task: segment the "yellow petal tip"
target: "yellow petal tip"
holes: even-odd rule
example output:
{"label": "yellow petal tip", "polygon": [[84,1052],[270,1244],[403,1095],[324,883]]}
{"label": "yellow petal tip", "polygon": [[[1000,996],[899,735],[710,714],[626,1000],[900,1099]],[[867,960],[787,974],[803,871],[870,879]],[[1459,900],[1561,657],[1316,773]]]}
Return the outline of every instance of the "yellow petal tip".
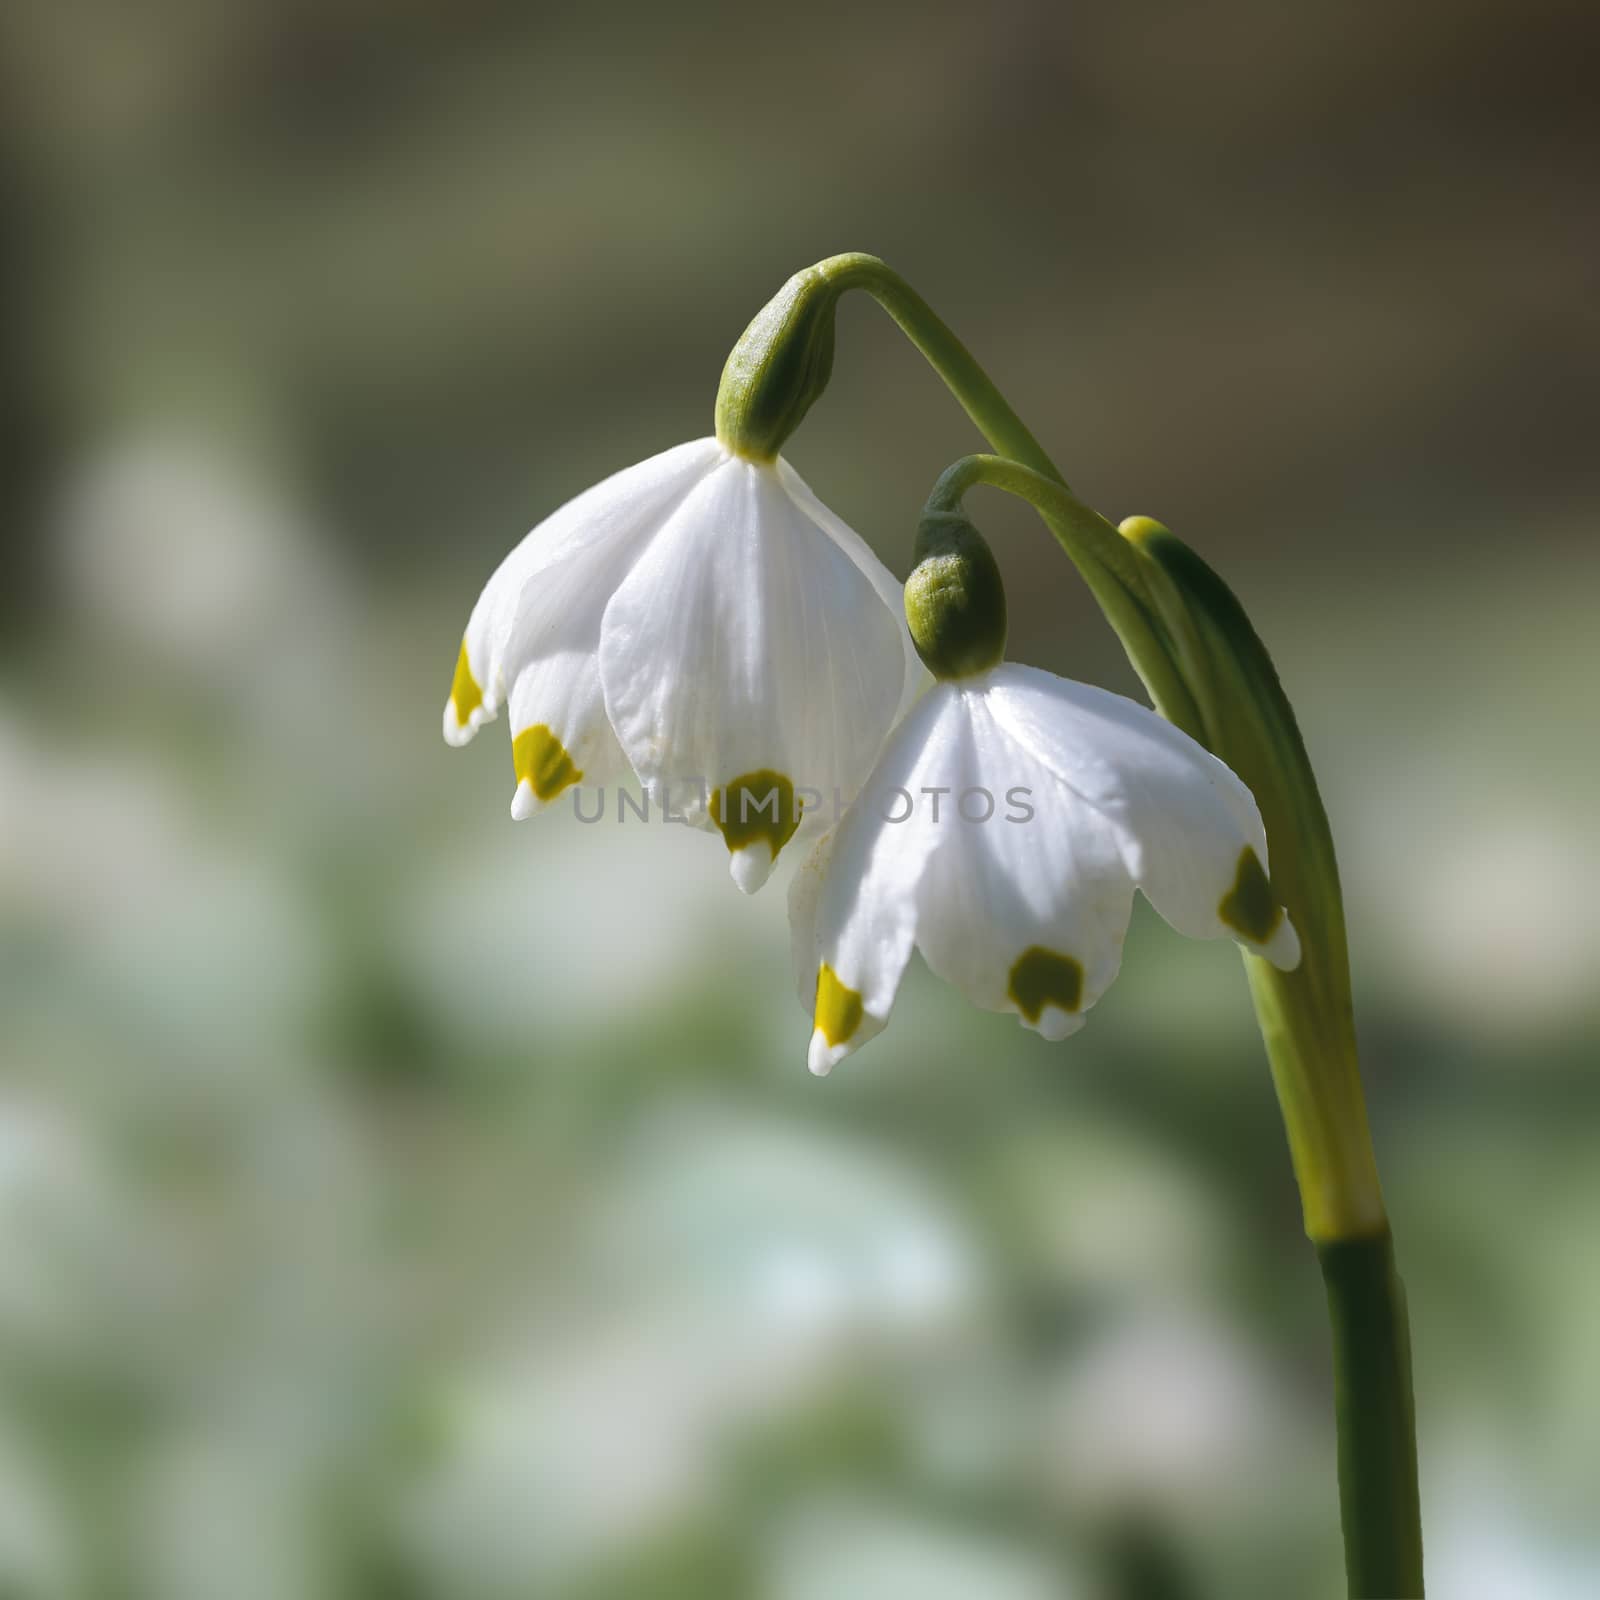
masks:
{"label": "yellow petal tip", "polygon": [[513,761],[520,792],[525,782],[540,802],[548,802],[582,779],[583,773],[575,764],[562,742],[547,725],[539,724],[525,729],[516,735],[513,742]]}
{"label": "yellow petal tip", "polygon": [[864,1016],[863,996],[840,979],[828,963],[822,962],[819,967],[814,1015],[815,1030],[830,1048],[848,1044],[858,1031]]}
{"label": "yellow petal tip", "polygon": [[457,728],[466,729],[475,711],[483,705],[483,692],[472,672],[465,639],[463,639],[460,649],[450,692],[450,705],[453,709]]}

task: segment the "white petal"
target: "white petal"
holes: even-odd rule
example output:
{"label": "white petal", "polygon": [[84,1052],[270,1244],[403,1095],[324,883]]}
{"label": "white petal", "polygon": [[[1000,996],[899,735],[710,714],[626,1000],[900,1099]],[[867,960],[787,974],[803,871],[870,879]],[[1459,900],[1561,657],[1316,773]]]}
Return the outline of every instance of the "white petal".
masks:
{"label": "white petal", "polygon": [[1163,917],[1180,932],[1196,938],[1233,937],[1287,969],[1299,961],[1298,941],[1286,915],[1242,918],[1242,927],[1224,919],[1223,910],[1265,895],[1245,856],[1251,852],[1263,876],[1268,866],[1265,833],[1253,797],[1232,770],[1175,727],[1133,700],[1024,666],[1004,664],[991,674],[987,699],[997,723],[1116,828],[1129,872]]}
{"label": "white petal", "polygon": [[900,633],[906,669],[903,691],[895,720],[899,719],[934,680],[917,653],[904,619],[904,586],[862,538],[819,499],[792,466],[780,456],[775,466],[785,489],[802,510],[838,544],[869,580],[889,611],[901,622]]}
{"label": "white petal", "polygon": [[[605,612],[599,658],[607,709],[624,751],[652,794],[667,792],[690,820],[707,823],[707,808],[695,793],[713,793],[749,775],[775,774],[803,794],[812,791],[811,813],[825,812],[836,788],[847,798],[863,782],[903,698],[907,671],[902,622],[855,560],[795,502],[775,469],[729,456],[698,484],[649,543]],[[753,887],[775,852],[773,839],[746,846],[767,859],[735,864],[735,876]]]}
{"label": "white petal", "polygon": [[564,558],[541,568],[535,579],[525,585],[506,656],[516,666],[510,702],[514,765],[518,781],[511,814],[520,821],[581,780],[593,787],[632,776],[607,717],[597,656],[604,611],[649,536],[649,530],[581,544]]}
{"label": "white petal", "polygon": [[[964,716],[957,690],[936,685],[891,735],[866,790],[802,866],[791,887],[789,906],[795,975],[802,1006],[814,1022],[808,1065],[819,1075],[884,1028],[912,948],[916,918],[916,887],[938,836],[925,808],[917,804],[922,788],[943,765]],[[819,995],[819,981],[837,986]]]}
{"label": "white petal", "polygon": [[495,718],[521,663],[512,653],[519,619],[531,578],[582,550],[617,542],[626,545],[658,524],[699,479],[721,458],[721,448],[713,437],[682,444],[610,476],[564,505],[534,528],[502,561],[476,602],[464,636],[457,678],[444,709],[444,736],[453,745],[465,744],[483,724]]}
{"label": "white petal", "polygon": [[1050,1039],[1062,1038],[1082,1025],[1083,1015],[1115,977],[1131,912],[1133,889],[1115,829],[1012,736],[990,710],[987,674],[963,687],[960,734],[950,742],[939,782],[951,792],[942,799],[937,842],[918,889],[916,942],[931,968],[984,1009],[1010,1012]]}
{"label": "white petal", "polygon": [[588,647],[559,650],[528,662],[517,675],[510,698],[510,718],[513,731],[513,759],[517,783],[512,805],[512,817],[521,820],[550,804],[573,785],[603,786],[629,778],[630,770],[605,714],[593,640]]}

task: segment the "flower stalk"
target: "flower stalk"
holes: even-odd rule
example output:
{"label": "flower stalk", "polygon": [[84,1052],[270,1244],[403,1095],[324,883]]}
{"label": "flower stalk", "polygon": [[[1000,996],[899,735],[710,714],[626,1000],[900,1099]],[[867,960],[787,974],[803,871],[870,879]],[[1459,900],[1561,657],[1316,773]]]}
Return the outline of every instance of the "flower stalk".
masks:
{"label": "flower stalk", "polygon": [[1061,482],[1055,465],[963,343],[911,286],[880,259],[858,251],[830,257],[793,275],[753,321],[735,345],[725,365],[714,411],[718,436],[731,450],[760,459],[774,455],[824,388],[832,370],[835,306],[848,290],[864,290],[883,307],[929,363],[994,450]]}
{"label": "flower stalk", "polygon": [[734,452],[769,460],[823,389],[832,370],[835,302],[847,289],[864,289],[884,307],[940,376],[997,454],[968,456],[943,473],[927,503],[928,518],[960,517],[964,494],[979,484],[1019,496],[1033,505],[1086,581],[1161,713],[1234,770],[1254,794],[1267,827],[1273,895],[1288,909],[1305,947],[1301,966],[1287,974],[1249,951],[1243,958],[1287,1133],[1307,1230],[1323,1268],[1332,1330],[1342,1512],[1350,1595],[1420,1596],[1423,1578],[1409,1349],[1405,1309],[1367,1121],[1354,1032],[1346,933],[1331,831],[1293,713],[1267,651],[1232,591],[1195,553],[1159,524],[1138,517],[1115,527],[1072,494],[1058,469],[966,348],[907,283],[874,256],[846,253],[797,273],[746,331],[725,367],[716,413],[718,438]]}

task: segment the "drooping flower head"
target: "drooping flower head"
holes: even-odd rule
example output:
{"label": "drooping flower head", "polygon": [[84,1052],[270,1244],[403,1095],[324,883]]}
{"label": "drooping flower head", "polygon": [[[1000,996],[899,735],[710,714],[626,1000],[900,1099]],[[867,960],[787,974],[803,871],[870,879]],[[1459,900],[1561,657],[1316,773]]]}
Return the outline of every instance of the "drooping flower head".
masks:
{"label": "drooping flower head", "polygon": [[[445,740],[463,745],[509,701],[516,785],[512,816],[526,818],[575,784],[604,785],[637,776],[654,802],[682,820],[722,833],[737,884],[749,893],[764,883],[779,852],[807,818],[805,799],[858,789],[893,722],[926,680],[901,617],[900,586],[861,538],[824,506],[776,450],[805,407],[756,429],[760,405],[732,405],[726,379],[718,410],[719,436],[686,443],[613,475],[565,505],[526,535],[490,579],[469,619],[444,717]],[[773,389],[744,375],[735,392],[758,399]]]}
{"label": "drooping flower head", "polygon": [[1003,660],[1005,602],[993,556],[964,518],[927,518],[918,544],[921,560],[906,587],[906,608],[916,646],[939,680],[891,736],[861,796],[803,866],[790,892],[795,959],[802,1001],[814,1018],[808,1064],[820,1075],[884,1027],[914,945],[935,972],[987,1010],[1008,1011],[1051,1040],[1073,1033],[1118,971],[1136,887],[1176,930],[1195,938],[1230,937],[1287,970],[1300,960],[1297,934],[1269,887],[1266,837],[1254,799],[1230,769],[1156,714],[1121,696]]}

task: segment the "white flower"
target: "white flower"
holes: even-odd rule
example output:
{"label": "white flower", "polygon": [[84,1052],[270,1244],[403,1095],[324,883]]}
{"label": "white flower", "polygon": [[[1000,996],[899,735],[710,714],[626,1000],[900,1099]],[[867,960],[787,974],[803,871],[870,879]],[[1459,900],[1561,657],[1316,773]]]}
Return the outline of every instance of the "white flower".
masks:
{"label": "white flower", "polygon": [[1009,1011],[1049,1039],[1069,1035],[1117,973],[1136,885],[1177,930],[1192,937],[1230,936],[1287,970],[1299,962],[1299,938],[1268,887],[1266,839],[1250,792],[1227,767],[1159,716],[1122,696],[1003,662],[970,676],[939,682],[892,735],[863,794],[819,845],[791,887],[790,911],[801,1000],[814,1017],[809,1066],[820,1075],[884,1027],[914,943],[934,970],[986,1010]]}
{"label": "white flower", "polygon": [[787,463],[749,461],[710,437],[676,447],[606,479],[553,513],[515,548],[491,578],[469,620],[444,718],[446,741],[462,745],[509,700],[517,786],[511,813],[524,818],[575,783],[606,784],[636,773],[654,802],[695,825],[720,829],[732,853],[732,876],[749,893],[760,886],[801,819],[805,791],[855,793],[894,721],[926,679],[901,618],[901,587],[863,541],[821,504]]}

